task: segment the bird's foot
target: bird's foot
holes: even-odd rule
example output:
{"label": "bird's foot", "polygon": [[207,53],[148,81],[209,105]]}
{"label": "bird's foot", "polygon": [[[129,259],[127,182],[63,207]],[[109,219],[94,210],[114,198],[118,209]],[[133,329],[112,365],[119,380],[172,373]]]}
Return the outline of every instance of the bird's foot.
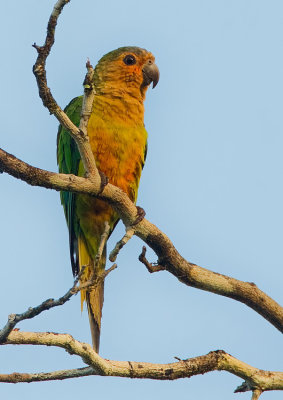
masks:
{"label": "bird's foot", "polygon": [[132,226],[136,225],[143,220],[146,214],[145,210],[142,207],[136,206],[137,212],[137,217],[135,221],[133,222]]}
{"label": "bird's foot", "polygon": [[100,195],[103,191],[106,185],[108,184],[109,180],[109,179],[103,172],[99,170],[99,172],[98,170],[101,179],[100,188],[99,192],[96,194]]}

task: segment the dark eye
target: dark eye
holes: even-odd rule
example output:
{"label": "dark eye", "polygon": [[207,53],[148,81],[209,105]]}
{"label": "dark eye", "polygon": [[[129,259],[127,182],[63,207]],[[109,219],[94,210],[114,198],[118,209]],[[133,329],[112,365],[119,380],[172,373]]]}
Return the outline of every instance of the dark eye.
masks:
{"label": "dark eye", "polygon": [[136,60],[134,56],[132,55],[127,55],[123,60],[123,62],[127,65],[134,65],[136,62]]}

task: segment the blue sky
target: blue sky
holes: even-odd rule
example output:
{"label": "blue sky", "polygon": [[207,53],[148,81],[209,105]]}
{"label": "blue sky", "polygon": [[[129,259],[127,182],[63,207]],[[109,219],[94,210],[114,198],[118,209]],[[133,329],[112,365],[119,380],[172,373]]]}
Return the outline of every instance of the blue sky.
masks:
{"label": "blue sky", "polygon": [[[252,281],[282,304],[283,187],[282,183],[283,37],[283,3],[279,1],[242,0],[232,1],[148,1],[134,3],[127,0],[101,2],[72,0],[59,19],[55,45],[47,64],[48,82],[57,101],[63,107],[74,97],[81,94],[87,56],[94,65],[104,53],[121,46],[134,44],[154,52],[161,74],[159,85],[147,94],[145,122],[149,135],[149,151],[140,186],[138,202],[146,211],[149,219],[167,233],[181,254],[192,262],[244,281]],[[174,356],[186,358],[204,354],[212,350],[221,349],[258,368],[282,371],[282,335],[265,320],[242,304],[183,285],[166,272],[150,275],[137,259],[143,243],[135,237],[120,254],[117,269],[107,278],[100,355],[110,359],[161,362],[174,362]],[[0,176],[2,190],[0,198],[1,228],[0,233],[2,282],[0,320],[3,326],[9,313],[20,312],[49,298],[61,296],[72,284],[67,231],[58,193],[29,186],[4,174]],[[56,139],[58,123],[41,104],[32,70],[36,54],[30,44],[43,42],[48,18],[55,2],[31,0],[5,3],[5,13],[1,23],[1,103],[2,123],[0,146],[30,164],[56,172]],[[170,399],[175,396],[197,399],[250,399],[250,394],[232,394],[242,380],[227,373],[214,373],[173,382],[157,382],[94,377],[58,382],[14,385],[2,384],[0,393],[12,399],[48,399],[52,398],[73,399],[82,394],[101,399]],[[0,373],[44,371],[82,366],[81,360],[58,349],[2,347]],[[52,310],[20,325],[21,330],[68,332],[77,339],[90,342],[87,314],[81,314],[78,296],[60,309]],[[120,224],[111,239],[110,249],[124,232]],[[261,397],[266,400],[280,400],[283,394],[270,392]],[[149,259],[157,260],[153,253],[148,252]]]}

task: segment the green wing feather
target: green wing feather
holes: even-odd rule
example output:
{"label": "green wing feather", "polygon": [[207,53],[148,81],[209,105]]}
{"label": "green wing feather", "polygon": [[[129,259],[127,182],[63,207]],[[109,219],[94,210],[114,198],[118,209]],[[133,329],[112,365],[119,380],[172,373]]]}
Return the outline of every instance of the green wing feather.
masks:
{"label": "green wing feather", "polygon": [[[59,127],[57,139],[57,161],[60,173],[78,175],[79,164],[81,159],[75,142],[65,128],[60,125]],[[69,235],[70,255],[73,273],[74,275],[78,275],[79,269],[78,248],[79,222],[76,214],[74,211],[76,195],[74,193],[62,191],[60,195],[69,231]],[[64,111],[76,126],[79,126],[83,97],[81,96],[73,99],[66,107]],[[143,169],[147,151],[147,143],[145,149],[144,162],[141,164]],[[110,232],[112,232],[118,221],[116,221]]]}
{"label": "green wing feather", "polygon": [[[57,161],[60,173],[77,175],[80,161],[80,155],[75,142],[65,128],[60,125],[59,127],[57,139]],[[74,212],[75,193],[62,191],[60,194],[62,204],[64,208],[65,215],[69,231],[70,254],[72,266],[73,274],[77,275],[79,271],[78,254],[78,247],[77,240],[79,228],[77,218]],[[67,106],[64,111],[76,126],[79,126],[83,97],[81,96],[73,99]]]}

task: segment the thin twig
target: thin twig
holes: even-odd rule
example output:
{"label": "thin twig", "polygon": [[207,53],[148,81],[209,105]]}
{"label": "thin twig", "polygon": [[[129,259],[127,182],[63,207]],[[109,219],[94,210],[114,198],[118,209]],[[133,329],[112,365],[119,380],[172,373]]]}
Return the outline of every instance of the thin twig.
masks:
{"label": "thin twig", "polygon": [[95,94],[95,89],[93,81],[94,73],[94,69],[89,60],[88,60],[86,64],[87,72],[83,83],[84,89],[84,94],[82,108],[79,128],[82,133],[87,137],[87,127],[90,116],[92,111],[92,107]]}
{"label": "thin twig", "polygon": [[252,398],[251,400],[258,400],[260,396],[262,393],[262,391],[258,389],[256,389],[253,391]]}
{"label": "thin twig", "polygon": [[109,259],[112,262],[116,261],[116,259],[120,251],[130,239],[131,239],[135,232],[133,226],[131,226],[126,228],[126,232],[122,239],[116,243],[115,248],[110,252]]}
{"label": "thin twig", "polygon": [[139,256],[139,261],[143,263],[146,266],[147,270],[151,273],[162,271],[166,269],[164,266],[157,264],[153,264],[148,261],[145,256],[146,252],[146,248],[144,245],[142,248],[142,252]]}
{"label": "thin twig", "polygon": [[35,63],[33,67],[33,71],[36,78],[39,91],[39,95],[42,100],[44,106],[47,107],[50,113],[55,115],[59,122],[63,126],[68,130],[75,141],[78,147],[85,170],[92,181],[96,184],[97,188],[101,186],[101,180],[96,165],[94,157],[88,138],[86,128],[90,114],[89,110],[91,109],[94,95],[94,88],[90,81],[93,77],[93,69],[89,62],[87,65],[87,72],[85,80],[88,83],[85,88],[82,113],[82,120],[79,128],[71,121],[55,100],[47,83],[46,62],[48,56],[55,41],[55,30],[58,18],[64,7],[70,0],[58,0],[54,7],[48,22],[46,39],[44,46],[39,46],[35,44],[33,46],[37,51],[38,55]]}
{"label": "thin twig", "polygon": [[248,382],[244,381],[242,384],[237,387],[234,391],[234,393],[241,393],[249,391],[252,391],[253,389]]}
{"label": "thin twig", "polygon": [[68,370],[59,370],[50,372],[30,373],[20,373],[16,372],[9,374],[0,374],[0,382],[11,383],[24,383],[22,382],[29,383],[34,382],[63,380],[68,379],[89,376],[95,374],[95,370],[91,367],[83,367],[85,368],[80,368]]}
{"label": "thin twig", "polygon": [[90,279],[83,283],[78,286],[79,287],[77,287],[73,289],[77,292],[90,287],[95,288],[102,282],[103,282],[110,272],[117,268],[117,264],[113,264],[109,269],[105,270],[102,272],[97,276],[96,277],[93,273]]}
{"label": "thin twig", "polygon": [[100,242],[97,253],[95,259],[95,263],[94,267],[98,266],[99,263],[101,259],[105,245],[109,235],[110,230],[110,226],[108,222],[106,220],[105,224],[105,228],[103,234],[101,235]]}
{"label": "thin twig", "polygon": [[45,42],[43,46],[39,46],[34,42],[33,47],[37,50],[38,56],[33,68],[34,73],[36,78],[39,90],[39,94],[42,100],[45,107],[47,107],[51,114],[56,113],[58,106],[49,89],[47,85],[46,71],[45,67],[47,58],[55,41],[55,31],[57,23],[58,18],[62,11],[64,7],[70,0],[58,0],[54,7],[49,19],[47,27],[47,32]]}
{"label": "thin twig", "polygon": [[75,280],[73,285],[63,296],[56,300],[52,299],[48,299],[43,302],[39,305],[35,307],[30,307],[28,310],[21,314],[11,314],[8,316],[8,320],[6,324],[0,331],[0,343],[4,342],[10,333],[20,321],[33,318],[43,312],[50,309],[64,304],[71,299],[72,296],[77,293],[76,286],[80,278],[84,271],[84,266]]}

